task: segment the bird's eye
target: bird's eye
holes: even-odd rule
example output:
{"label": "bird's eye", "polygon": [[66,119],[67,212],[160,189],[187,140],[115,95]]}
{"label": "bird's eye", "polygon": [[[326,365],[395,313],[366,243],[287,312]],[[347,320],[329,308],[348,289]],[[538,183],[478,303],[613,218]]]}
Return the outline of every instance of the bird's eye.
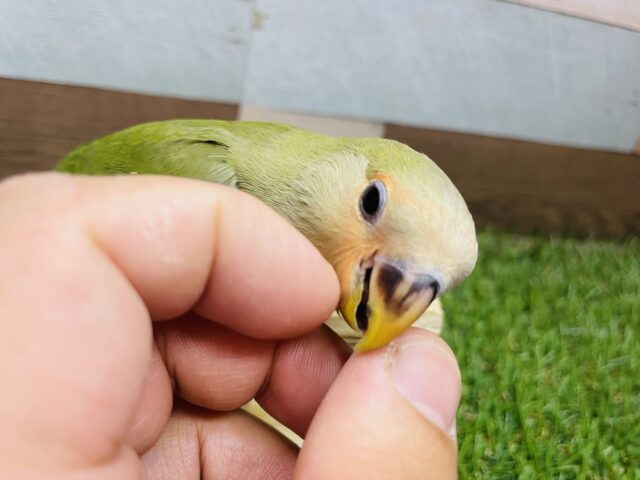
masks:
{"label": "bird's eye", "polygon": [[380,217],[386,203],[387,197],[387,193],[386,188],[383,182],[379,180],[374,180],[364,190],[360,198],[360,210],[362,215],[365,220],[371,223],[375,223]]}

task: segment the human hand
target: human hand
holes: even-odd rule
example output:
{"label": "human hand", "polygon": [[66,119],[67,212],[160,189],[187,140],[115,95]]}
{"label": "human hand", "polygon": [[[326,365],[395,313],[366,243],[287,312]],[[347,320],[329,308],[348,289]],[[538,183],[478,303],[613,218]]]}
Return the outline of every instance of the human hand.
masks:
{"label": "human hand", "polygon": [[[0,478],[95,479],[157,478],[178,479],[203,478],[405,479],[422,478],[450,479],[456,477],[456,450],[453,425],[460,392],[460,377],[454,357],[443,341],[426,331],[410,330],[386,348],[351,357],[345,344],[322,324],[338,302],[338,284],[332,269],[306,239],[268,208],[247,195],[219,186],[176,178],[144,177],[82,178],[52,173],[14,178],[0,185]],[[282,437],[237,408],[255,396],[267,411],[306,439],[300,453]]]}

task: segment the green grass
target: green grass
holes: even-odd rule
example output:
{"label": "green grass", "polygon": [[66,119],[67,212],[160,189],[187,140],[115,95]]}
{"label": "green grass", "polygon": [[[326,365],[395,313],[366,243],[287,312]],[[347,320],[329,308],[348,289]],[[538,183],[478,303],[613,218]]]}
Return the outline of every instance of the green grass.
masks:
{"label": "green grass", "polygon": [[640,478],[640,240],[617,243],[537,238],[485,233],[480,236],[480,257],[475,272],[463,285],[443,298],[446,314],[444,337],[456,351],[463,375],[463,397],[458,419],[461,478],[498,479],[556,478],[561,479],[595,479]]}

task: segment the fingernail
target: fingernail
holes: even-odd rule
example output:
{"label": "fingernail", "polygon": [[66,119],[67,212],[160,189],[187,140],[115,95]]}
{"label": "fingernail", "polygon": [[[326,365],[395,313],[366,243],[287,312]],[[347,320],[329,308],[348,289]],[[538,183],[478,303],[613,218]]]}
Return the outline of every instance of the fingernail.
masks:
{"label": "fingernail", "polygon": [[453,354],[434,341],[424,340],[409,340],[404,343],[389,346],[388,364],[393,382],[398,392],[416,408],[422,415],[449,435],[455,438],[455,418],[460,399],[461,387],[461,379],[459,370]]}

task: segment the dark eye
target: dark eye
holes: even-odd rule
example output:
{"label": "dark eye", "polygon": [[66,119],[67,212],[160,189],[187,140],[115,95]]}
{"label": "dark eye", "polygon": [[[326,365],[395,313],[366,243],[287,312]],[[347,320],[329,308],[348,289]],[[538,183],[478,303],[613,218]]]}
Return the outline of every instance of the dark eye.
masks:
{"label": "dark eye", "polygon": [[364,219],[371,223],[376,222],[380,217],[386,203],[387,197],[387,193],[386,188],[383,182],[379,180],[374,180],[364,190],[360,198],[360,210]]}

